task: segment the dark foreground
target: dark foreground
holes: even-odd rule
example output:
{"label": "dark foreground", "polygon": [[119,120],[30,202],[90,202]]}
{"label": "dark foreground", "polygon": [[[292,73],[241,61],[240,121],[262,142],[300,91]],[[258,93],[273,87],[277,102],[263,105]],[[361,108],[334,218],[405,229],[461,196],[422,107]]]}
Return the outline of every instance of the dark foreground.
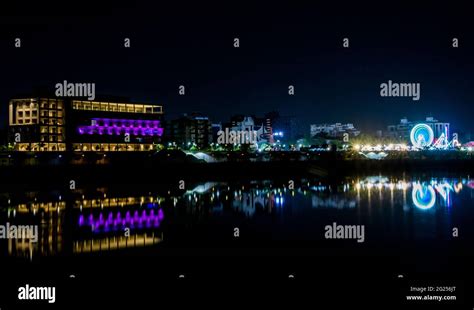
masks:
{"label": "dark foreground", "polygon": [[[113,165],[38,165],[1,168],[0,223],[37,224],[43,229],[39,244],[33,247],[0,239],[2,269],[0,303],[1,309],[88,308],[124,309],[197,307],[213,305],[220,308],[265,306],[282,306],[285,301],[291,309],[358,307],[374,306],[380,309],[471,309],[473,305],[474,211],[474,183],[471,178],[473,162],[429,160],[417,161],[312,161],[242,162],[209,164],[194,162],[155,162],[131,160]],[[130,247],[119,249],[111,248],[123,234],[123,227],[92,229],[84,221],[133,212],[150,214],[151,210],[163,212],[164,218],[157,227],[133,226],[132,234],[159,235],[159,243],[144,247],[134,239]],[[333,223],[366,225],[366,236],[363,244],[352,240],[328,240],[324,238],[324,226]],[[43,301],[17,301],[18,286],[56,286],[56,303],[50,305]],[[431,295],[457,297],[449,301],[408,301],[407,296],[428,294],[413,293],[413,288],[433,288]],[[125,205],[113,205],[112,201],[124,198]],[[459,228],[459,236],[453,237],[453,228]],[[240,228],[240,235],[235,238],[234,227]],[[444,291],[455,286],[455,293]],[[289,187],[289,181],[294,181],[294,190]],[[427,199],[432,192],[434,200]]]}
{"label": "dark foreground", "polygon": [[66,164],[54,165],[50,164],[28,165],[17,165],[0,167],[0,183],[6,186],[27,186],[31,184],[61,188],[68,188],[70,179],[85,186],[89,183],[100,181],[108,183],[138,183],[151,184],[155,183],[184,180],[199,181],[206,179],[219,180],[238,180],[244,178],[268,179],[277,178],[294,179],[306,177],[339,178],[348,175],[358,175],[365,176],[379,174],[401,175],[406,174],[415,174],[430,177],[438,174],[449,175],[455,175],[474,173],[474,159],[411,159],[389,160],[357,160],[325,159],[313,161],[286,160],[262,162],[238,161],[215,163],[208,163],[196,161],[166,160],[147,159],[140,157],[127,157],[117,160],[112,164],[87,164],[76,165]]}

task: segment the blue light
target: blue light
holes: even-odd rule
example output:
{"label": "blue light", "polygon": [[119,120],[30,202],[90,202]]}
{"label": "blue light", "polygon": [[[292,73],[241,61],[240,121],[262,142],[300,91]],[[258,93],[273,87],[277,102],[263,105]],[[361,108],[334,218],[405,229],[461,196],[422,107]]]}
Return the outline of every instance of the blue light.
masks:
{"label": "blue light", "polygon": [[425,186],[427,185],[422,185],[418,183],[413,185],[412,193],[412,197],[413,203],[416,207],[422,210],[426,210],[432,208],[434,205],[436,201],[436,194],[432,186],[431,185]]}
{"label": "blue light", "polygon": [[430,146],[433,143],[434,139],[434,134],[432,129],[429,125],[425,124],[416,124],[412,129],[410,133],[410,138],[412,145],[419,148],[426,147]]}

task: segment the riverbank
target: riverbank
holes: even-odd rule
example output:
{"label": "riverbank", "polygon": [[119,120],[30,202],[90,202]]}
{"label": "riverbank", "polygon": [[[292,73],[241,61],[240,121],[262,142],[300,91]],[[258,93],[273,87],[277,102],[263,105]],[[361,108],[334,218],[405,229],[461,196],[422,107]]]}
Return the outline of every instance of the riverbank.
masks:
{"label": "riverbank", "polygon": [[302,161],[289,160],[258,162],[243,161],[239,162],[230,162],[208,163],[197,161],[161,160],[151,159],[135,160],[131,159],[118,161],[113,164],[52,165],[13,165],[0,167],[0,185],[10,187],[26,187],[30,184],[49,186],[60,188],[69,188],[71,179],[78,184],[100,183],[113,184],[117,183],[126,184],[158,184],[162,182],[177,182],[181,180],[198,181],[207,180],[213,180],[270,179],[329,178],[337,178],[353,175],[364,176],[386,174],[402,176],[406,174],[417,175],[429,177],[434,174],[449,176],[468,175],[474,172],[474,160],[409,159],[393,160],[353,160],[327,159]]}

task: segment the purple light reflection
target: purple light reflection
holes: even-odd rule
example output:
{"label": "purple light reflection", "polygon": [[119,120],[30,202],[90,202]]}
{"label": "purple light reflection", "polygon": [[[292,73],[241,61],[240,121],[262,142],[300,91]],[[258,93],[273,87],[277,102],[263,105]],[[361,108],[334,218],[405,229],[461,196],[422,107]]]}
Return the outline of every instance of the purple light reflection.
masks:
{"label": "purple light reflection", "polygon": [[145,225],[147,227],[159,227],[161,222],[164,218],[164,214],[161,208],[156,214],[154,209],[147,213],[147,210],[143,210],[140,215],[139,210],[135,210],[132,217],[130,211],[127,211],[123,219],[120,211],[114,216],[113,212],[109,212],[106,219],[105,218],[103,213],[101,212],[98,217],[94,217],[91,213],[86,220],[83,214],[80,215],[78,221],[79,227],[88,226],[94,227],[94,230],[99,230],[102,228],[106,231],[108,231],[112,225],[114,229],[119,229],[123,227],[128,226],[132,228],[141,228]]}

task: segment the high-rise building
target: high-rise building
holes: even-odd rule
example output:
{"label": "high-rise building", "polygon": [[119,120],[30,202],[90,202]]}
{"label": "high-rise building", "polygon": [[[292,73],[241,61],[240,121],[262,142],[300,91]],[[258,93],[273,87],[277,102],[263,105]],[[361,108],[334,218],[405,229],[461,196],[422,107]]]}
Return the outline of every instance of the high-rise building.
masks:
{"label": "high-rise building", "polygon": [[25,99],[12,99],[9,103],[9,142],[13,144],[16,151],[66,151],[65,108],[65,104],[63,99],[49,98],[27,98]]}
{"label": "high-rise building", "polygon": [[219,132],[223,130],[223,125],[220,123],[213,123],[212,125],[211,123],[212,137],[212,141],[215,142],[217,141],[219,136]]}
{"label": "high-rise building", "polygon": [[93,101],[86,101],[69,98],[57,98],[35,97],[22,99],[12,99],[9,103],[9,142],[13,144],[16,151],[100,151],[104,152],[115,151],[146,151],[153,150],[156,144],[160,143],[163,132],[161,125],[163,114],[162,106],[149,104],[125,102],[117,102],[109,100]]}
{"label": "high-rise building", "polygon": [[166,136],[168,141],[176,143],[178,146],[186,148],[195,145],[200,148],[204,148],[208,146],[212,143],[212,135],[213,133],[211,123],[208,117],[203,116],[199,114],[194,114],[190,116],[185,114],[180,118],[170,121],[167,129]]}

